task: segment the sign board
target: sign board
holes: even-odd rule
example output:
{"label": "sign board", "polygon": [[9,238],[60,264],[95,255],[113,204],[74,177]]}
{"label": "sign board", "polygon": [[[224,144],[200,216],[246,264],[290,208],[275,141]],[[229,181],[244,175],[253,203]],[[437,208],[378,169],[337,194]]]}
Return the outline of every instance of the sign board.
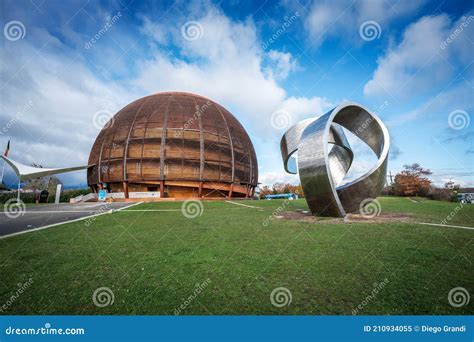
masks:
{"label": "sign board", "polygon": [[123,192],[115,192],[111,193],[107,193],[107,198],[120,199],[124,199],[125,197],[125,193]]}
{"label": "sign board", "polygon": [[105,190],[99,190],[98,193],[98,201],[105,201],[107,196],[107,191]]}
{"label": "sign board", "polygon": [[62,186],[62,184],[57,184],[55,199],[55,204],[59,204],[60,202],[60,197]]}
{"label": "sign board", "polygon": [[147,192],[129,192],[129,198],[160,198],[160,191],[149,191]]}
{"label": "sign board", "polygon": [[46,203],[48,202],[49,192],[46,190],[42,190],[40,194],[39,201],[39,203]]}

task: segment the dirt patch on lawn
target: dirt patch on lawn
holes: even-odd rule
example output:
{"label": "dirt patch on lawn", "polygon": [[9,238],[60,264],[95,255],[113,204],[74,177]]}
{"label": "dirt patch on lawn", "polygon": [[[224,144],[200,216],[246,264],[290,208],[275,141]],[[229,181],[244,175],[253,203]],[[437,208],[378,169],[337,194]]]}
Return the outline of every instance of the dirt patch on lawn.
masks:
{"label": "dirt patch on lawn", "polygon": [[348,223],[355,222],[378,223],[383,222],[409,222],[414,221],[414,214],[390,213],[381,213],[380,215],[373,217],[369,217],[364,215],[358,214],[351,214],[353,213],[345,215],[347,216],[343,219]]}
{"label": "dirt patch on lawn", "polygon": [[414,221],[414,216],[410,214],[392,213],[382,213],[376,217],[371,217],[359,214],[347,214],[345,218],[339,218],[323,217],[313,216],[309,211],[301,210],[296,211],[288,211],[280,212],[278,216],[275,216],[275,219],[289,220],[293,221],[308,222],[319,224],[330,224],[353,223],[357,223],[361,222],[366,223],[409,222]]}

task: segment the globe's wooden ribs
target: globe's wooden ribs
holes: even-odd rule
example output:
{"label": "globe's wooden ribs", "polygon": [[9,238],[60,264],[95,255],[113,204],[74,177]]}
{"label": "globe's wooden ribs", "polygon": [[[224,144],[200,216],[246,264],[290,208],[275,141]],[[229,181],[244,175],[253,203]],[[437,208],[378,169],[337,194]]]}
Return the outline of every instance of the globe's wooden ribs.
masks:
{"label": "globe's wooden ribs", "polygon": [[233,115],[214,101],[194,94],[175,92],[166,92],[145,97],[131,103],[117,113],[99,134],[92,148],[89,159],[89,165],[95,165],[88,170],[88,184],[95,191],[105,186],[113,192],[147,191],[160,190],[164,196],[180,198],[197,197],[251,197],[258,181],[258,172],[257,161],[253,145],[245,130]]}

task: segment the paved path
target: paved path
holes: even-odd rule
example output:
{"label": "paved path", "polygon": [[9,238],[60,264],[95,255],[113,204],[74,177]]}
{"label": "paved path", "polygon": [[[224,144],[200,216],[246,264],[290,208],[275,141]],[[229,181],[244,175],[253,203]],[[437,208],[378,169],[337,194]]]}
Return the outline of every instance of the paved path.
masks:
{"label": "paved path", "polygon": [[73,220],[77,220],[112,210],[119,210],[135,204],[133,203],[104,203],[90,202],[92,203],[68,204],[52,204],[29,206],[20,216],[14,217],[0,207],[0,238],[7,235],[16,234],[43,227],[62,223]]}

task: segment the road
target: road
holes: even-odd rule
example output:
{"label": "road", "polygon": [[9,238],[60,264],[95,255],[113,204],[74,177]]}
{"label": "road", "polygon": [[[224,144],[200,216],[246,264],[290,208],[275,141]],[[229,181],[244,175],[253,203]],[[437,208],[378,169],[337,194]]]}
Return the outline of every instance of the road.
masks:
{"label": "road", "polygon": [[68,204],[50,204],[29,206],[18,211],[14,212],[18,208],[4,207],[2,212],[0,212],[0,238],[13,234],[16,234],[38,228],[84,218],[93,215],[128,207],[135,203],[104,203],[90,202],[92,203]]}

